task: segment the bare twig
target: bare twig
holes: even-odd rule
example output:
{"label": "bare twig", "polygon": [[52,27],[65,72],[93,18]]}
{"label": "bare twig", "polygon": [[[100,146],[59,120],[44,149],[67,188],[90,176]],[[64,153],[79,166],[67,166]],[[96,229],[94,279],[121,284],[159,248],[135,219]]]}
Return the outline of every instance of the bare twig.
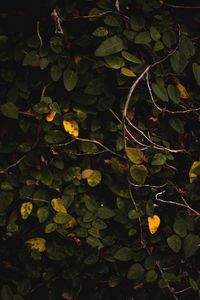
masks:
{"label": "bare twig", "polygon": [[185,110],[180,110],[172,111],[165,108],[162,108],[156,104],[152,91],[149,80],[149,72],[147,72],[146,77],[146,81],[149,92],[151,99],[152,102],[155,107],[160,111],[165,113],[166,111],[166,113],[175,114],[185,114],[193,112],[197,112],[200,111],[200,107],[196,108],[189,109]]}
{"label": "bare twig", "polygon": [[146,187],[153,188],[157,189],[162,188],[168,185],[167,183],[166,183],[162,185],[157,185],[145,184],[139,185],[141,184],[135,184],[131,182],[130,184],[135,187]]}
{"label": "bare twig", "polygon": [[181,203],[168,200],[164,200],[158,197],[159,196],[167,192],[164,190],[160,192],[155,195],[155,197],[156,201],[161,202],[167,204],[175,205],[181,207],[183,207],[193,212],[195,215],[200,216],[200,212],[197,211],[191,207],[183,197],[181,197],[184,203]]}
{"label": "bare twig", "polygon": [[186,288],[185,288],[179,291],[176,291],[175,294],[180,294],[185,292],[189,290],[191,290],[191,286]]}
{"label": "bare twig", "polygon": [[5,173],[10,169],[18,165],[26,156],[25,154],[24,156],[23,156],[14,163],[10,165],[6,168],[0,171],[0,174],[4,174]]}
{"label": "bare twig", "polygon": [[131,19],[127,16],[121,13],[115,11],[109,10],[107,11],[105,11],[101,13],[92,15],[85,15],[73,17],[70,19],[66,19],[63,21],[71,21],[75,19],[86,19],[99,18],[109,14],[112,14],[120,16],[126,19],[127,20]]}
{"label": "bare twig", "polygon": [[119,12],[120,10],[120,5],[119,0],[115,0],[115,6],[117,11]]}
{"label": "bare twig", "polygon": [[176,9],[200,9],[200,6],[190,6],[180,5],[176,5],[172,4],[164,3],[164,6],[170,7]]}
{"label": "bare twig", "polygon": [[40,23],[41,22],[37,21],[37,35],[40,42],[40,48],[42,48],[43,44],[42,38],[40,32]]}
{"label": "bare twig", "polygon": [[52,14],[51,12],[51,16],[54,22],[55,26],[55,33],[63,34],[64,33],[61,23],[61,19],[59,15],[58,9],[53,9]]}

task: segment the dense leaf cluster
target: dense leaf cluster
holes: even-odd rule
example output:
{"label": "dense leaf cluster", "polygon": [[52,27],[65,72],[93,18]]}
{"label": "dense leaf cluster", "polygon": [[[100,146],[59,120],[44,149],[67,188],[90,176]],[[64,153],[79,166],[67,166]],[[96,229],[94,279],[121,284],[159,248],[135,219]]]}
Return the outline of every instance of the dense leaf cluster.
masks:
{"label": "dense leaf cluster", "polygon": [[[52,300],[66,299],[77,300],[187,299],[191,297],[197,300],[200,295],[199,249],[200,241],[199,225],[200,126],[200,103],[199,98],[200,76],[200,43],[198,11],[182,14],[158,0],[100,0],[96,1],[82,0],[61,0],[40,3],[2,7],[0,33],[0,119],[1,123],[0,142],[0,280],[2,300],[22,300],[42,298]],[[149,221],[158,223],[152,230],[149,226]]]}

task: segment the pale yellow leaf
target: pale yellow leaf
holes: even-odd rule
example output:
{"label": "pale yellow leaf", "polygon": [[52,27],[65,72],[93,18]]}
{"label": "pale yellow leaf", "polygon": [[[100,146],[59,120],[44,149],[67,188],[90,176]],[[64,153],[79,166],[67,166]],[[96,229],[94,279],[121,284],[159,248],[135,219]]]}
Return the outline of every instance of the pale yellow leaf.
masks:
{"label": "pale yellow leaf", "polygon": [[177,89],[179,90],[180,96],[182,99],[186,99],[190,98],[190,97],[186,89],[181,83],[177,83]]}
{"label": "pale yellow leaf", "polygon": [[153,234],[156,232],[160,224],[160,219],[158,215],[153,215],[152,217],[148,217],[148,224],[150,233]]}
{"label": "pale yellow leaf", "polygon": [[28,218],[31,213],[33,208],[33,204],[30,202],[24,202],[21,206],[20,211],[22,218],[23,220],[24,218],[24,220]]}
{"label": "pale yellow leaf", "polygon": [[130,69],[124,67],[122,68],[121,69],[121,74],[125,75],[123,76],[132,77],[136,77],[136,74]]}
{"label": "pale yellow leaf", "polygon": [[55,198],[51,200],[51,204],[54,210],[57,212],[67,213],[67,211],[62,200],[59,198]]}
{"label": "pale yellow leaf", "polygon": [[46,115],[46,121],[51,122],[53,121],[56,114],[56,112],[52,111],[50,112]]}
{"label": "pale yellow leaf", "polygon": [[90,177],[93,173],[94,171],[91,169],[85,169],[81,174],[82,179],[86,179]]}
{"label": "pale yellow leaf", "polygon": [[78,123],[74,120],[67,120],[69,121],[63,120],[63,126],[66,132],[75,137],[76,139],[79,135],[79,128]]}
{"label": "pale yellow leaf", "polygon": [[198,166],[200,169],[200,161],[194,161],[189,171],[190,183],[192,183],[196,178],[197,180],[197,176],[198,176],[195,172],[195,170]]}
{"label": "pale yellow leaf", "polygon": [[36,237],[31,239],[30,239],[26,241],[26,244],[28,244],[32,250],[35,250],[39,252],[44,252],[46,249],[46,240],[43,238]]}

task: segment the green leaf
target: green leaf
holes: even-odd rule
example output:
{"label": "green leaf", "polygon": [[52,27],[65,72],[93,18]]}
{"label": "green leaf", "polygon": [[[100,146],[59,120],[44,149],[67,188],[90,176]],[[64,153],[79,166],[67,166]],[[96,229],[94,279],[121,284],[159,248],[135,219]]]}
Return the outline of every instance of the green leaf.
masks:
{"label": "green leaf", "polygon": [[195,53],[195,49],[194,45],[192,41],[189,37],[183,35],[181,38],[181,40],[179,46],[179,50],[181,53],[183,55],[188,59],[194,55]]}
{"label": "green leaf", "polygon": [[108,219],[113,217],[114,215],[115,217],[115,212],[112,210],[108,208],[104,207],[100,207],[99,209],[98,207],[97,216],[101,219]]}
{"label": "green leaf", "polygon": [[63,212],[59,212],[58,214],[57,212],[53,219],[56,224],[65,224],[69,222],[72,218],[69,214]]}
{"label": "green leaf", "polygon": [[46,134],[44,138],[46,142],[51,144],[63,142],[66,138],[66,134],[63,132],[59,130],[58,130],[54,129],[56,130],[51,130]]}
{"label": "green leaf", "polygon": [[101,56],[99,57],[111,55],[121,51],[124,48],[123,41],[116,35],[109,38],[108,38],[100,44],[100,46],[96,49],[95,54],[95,56]]}
{"label": "green leaf", "polygon": [[37,216],[40,223],[45,222],[49,215],[49,209],[46,207],[41,207],[39,208],[38,208],[37,212]]}
{"label": "green leaf", "polygon": [[166,155],[165,155],[161,153],[156,153],[153,158],[151,164],[151,165],[156,166],[160,166],[164,165],[167,159]]}
{"label": "green leaf", "polygon": [[167,238],[167,242],[168,246],[172,249],[173,252],[178,253],[180,251],[181,247],[181,240],[179,236],[177,235],[173,235]]}
{"label": "green leaf", "polygon": [[173,102],[177,104],[178,102],[179,104],[180,98],[180,93],[176,86],[175,86],[171,84],[169,84],[167,88],[167,91],[170,98]]}
{"label": "green leaf", "polygon": [[142,61],[138,58],[132,54],[126,51],[122,51],[121,55],[128,61],[132,62],[136,64],[142,64]]}
{"label": "green leaf", "polygon": [[116,260],[123,261],[128,261],[133,259],[134,254],[133,249],[127,247],[123,247],[119,249],[118,249],[116,253],[115,251],[114,257]]}
{"label": "green leaf", "polygon": [[6,211],[9,206],[13,201],[14,200],[13,193],[11,192],[5,191],[1,191],[0,194],[0,215],[3,215]]}
{"label": "green leaf", "polygon": [[179,119],[175,117],[173,119],[172,117],[169,121],[170,126],[178,133],[183,134],[184,132],[184,126],[183,122]]}
{"label": "green leaf", "polygon": [[104,58],[106,63],[107,63],[108,67],[112,68],[113,69],[119,69],[123,66],[125,65],[124,60],[122,58],[115,56],[108,56]]}
{"label": "green leaf", "polygon": [[18,119],[18,116],[19,112],[17,106],[13,103],[9,102],[9,103],[2,104],[1,107],[1,111],[3,115],[9,118],[16,119]]}
{"label": "green leaf", "polygon": [[152,84],[152,89],[156,96],[160,99],[165,102],[168,102],[169,98],[168,100],[168,96],[166,88],[163,85],[155,84],[156,83]]}
{"label": "green leaf", "polygon": [[134,180],[136,183],[140,184],[144,184],[147,176],[148,175],[148,171],[146,167],[143,165],[133,165],[132,167],[131,165],[130,172],[131,176]]}
{"label": "green leaf", "polygon": [[151,37],[149,32],[141,32],[137,34],[135,38],[135,44],[149,44],[151,41]]}
{"label": "green leaf", "polygon": [[153,282],[157,280],[158,276],[158,275],[155,270],[150,270],[145,274],[145,278],[146,282]]}
{"label": "green leaf", "polygon": [[146,204],[145,209],[146,209],[146,213],[148,217],[152,217],[154,213],[154,204],[152,200],[153,199],[149,199]]}
{"label": "green leaf", "polygon": [[78,81],[78,77],[76,72],[68,68],[68,69],[65,70],[63,76],[63,80],[65,88],[68,91],[72,91],[75,87],[76,86]]}
{"label": "green leaf", "polygon": [[13,300],[13,293],[11,289],[8,285],[3,285],[1,289],[1,299],[4,300]]}
{"label": "green leaf", "polygon": [[160,39],[161,35],[159,31],[153,26],[151,26],[150,29],[150,33],[151,37],[154,41],[158,41]]}
{"label": "green leaf", "polygon": [[53,81],[57,82],[60,78],[62,74],[62,72],[59,66],[57,65],[52,65],[50,70],[50,74]]}
{"label": "green leaf", "polygon": [[193,63],[192,67],[194,76],[196,81],[199,86],[200,86],[200,65],[196,64],[198,63]]}
{"label": "green leaf", "polygon": [[93,170],[93,172],[87,179],[88,185],[92,187],[96,186],[97,185],[101,182],[102,177],[101,172],[97,170]]}
{"label": "green leaf", "polygon": [[198,284],[193,278],[189,277],[189,281],[190,285],[194,291],[198,291],[199,287],[198,289]]}
{"label": "green leaf", "polygon": [[134,163],[135,164],[141,164],[143,160],[144,156],[141,150],[140,150],[136,148],[126,147],[125,150],[126,154],[130,161]]}
{"label": "green leaf", "polygon": [[174,71],[178,74],[182,73],[187,65],[188,63],[188,61],[186,57],[182,55],[183,54],[178,51],[175,52],[175,53],[171,55],[170,60],[171,65]]}
{"label": "green leaf", "polygon": [[179,235],[179,236],[183,238],[184,237],[186,236],[187,232],[187,228],[185,223],[184,218],[183,218],[179,216],[177,216],[173,225],[174,232]]}
{"label": "green leaf", "polygon": [[37,52],[33,50],[33,51],[28,52],[25,56],[23,61],[23,65],[25,66],[38,67],[40,66],[40,58]]}
{"label": "green leaf", "polygon": [[198,235],[190,233],[191,234],[188,234],[185,238],[183,242],[183,249],[185,257],[188,258],[194,255],[199,248],[200,246],[200,237]]}
{"label": "green leaf", "polygon": [[54,232],[57,228],[57,224],[55,223],[50,223],[46,225],[45,229],[45,233],[48,233],[46,234]]}
{"label": "green leaf", "polygon": [[130,210],[128,213],[128,218],[132,220],[134,220],[139,218],[144,214],[142,212],[137,210],[137,211],[133,209],[134,210]]}
{"label": "green leaf", "polygon": [[92,34],[97,37],[103,37],[108,35],[108,33],[109,33],[107,28],[103,27],[100,27],[96,28]]}
{"label": "green leaf", "polygon": [[128,279],[138,279],[142,277],[145,271],[141,264],[137,263],[135,264],[134,264],[129,268],[127,276]]}

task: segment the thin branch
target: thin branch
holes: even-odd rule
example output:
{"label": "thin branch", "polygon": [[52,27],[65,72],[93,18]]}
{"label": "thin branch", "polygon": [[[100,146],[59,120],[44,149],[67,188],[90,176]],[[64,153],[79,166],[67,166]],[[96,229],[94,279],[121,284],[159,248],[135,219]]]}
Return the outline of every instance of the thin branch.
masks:
{"label": "thin branch", "polygon": [[130,184],[135,187],[146,187],[153,188],[157,189],[162,188],[168,185],[167,183],[166,183],[162,185],[157,185],[145,184],[139,185],[141,184],[135,184],[131,182]]}
{"label": "thin branch", "polygon": [[165,3],[164,2],[164,6],[165,6],[177,9],[200,9],[200,6],[188,6],[182,5],[184,6],[180,5],[176,5]]}
{"label": "thin branch", "polygon": [[185,292],[192,289],[191,288],[191,287],[192,286],[188,287],[179,291],[176,291],[175,294],[180,294]]}
{"label": "thin branch", "polygon": [[10,169],[18,165],[26,156],[25,154],[24,156],[23,156],[14,163],[10,165],[6,168],[0,171],[0,174],[4,174],[5,173]]}
{"label": "thin branch", "polygon": [[107,11],[105,11],[101,13],[92,15],[85,15],[74,17],[70,19],[64,19],[64,21],[71,21],[77,19],[84,19],[99,18],[109,14],[112,14],[120,16],[126,19],[126,20],[130,20],[131,19],[127,16],[121,13],[115,11],[109,10]]}
{"label": "thin branch", "polygon": [[51,18],[53,19],[55,26],[55,33],[63,34],[64,33],[61,23],[62,22],[60,16],[59,17],[59,13],[58,9],[53,9],[53,11],[51,13]]}
{"label": "thin branch", "polygon": [[40,43],[40,50],[42,48],[43,44],[42,38],[40,32],[40,23],[41,22],[37,21],[37,35],[39,39]]}
{"label": "thin branch", "polygon": [[126,116],[125,119],[129,124],[131,126],[142,135],[143,135],[145,139],[149,142],[151,142],[149,143],[154,146],[152,147],[159,150],[169,151],[168,152],[174,153],[185,152],[185,150],[183,149],[171,149],[158,144],[152,141],[152,139],[151,139],[141,130],[131,122],[130,121]]}
{"label": "thin branch", "polygon": [[151,99],[151,100],[153,104],[158,110],[162,112],[166,112],[172,114],[185,114],[193,112],[197,112],[200,111],[200,107],[191,109],[183,110],[172,111],[165,108],[162,108],[156,104],[152,91],[149,80],[149,72],[147,72],[146,77],[146,81],[149,92]]}
{"label": "thin branch", "polygon": [[161,202],[167,204],[175,205],[181,207],[183,207],[193,212],[195,215],[200,216],[200,212],[199,212],[192,208],[182,196],[181,197],[184,203],[181,203],[168,200],[164,200],[160,198],[157,197],[167,192],[164,190],[160,192],[155,195],[155,197],[156,201]]}

